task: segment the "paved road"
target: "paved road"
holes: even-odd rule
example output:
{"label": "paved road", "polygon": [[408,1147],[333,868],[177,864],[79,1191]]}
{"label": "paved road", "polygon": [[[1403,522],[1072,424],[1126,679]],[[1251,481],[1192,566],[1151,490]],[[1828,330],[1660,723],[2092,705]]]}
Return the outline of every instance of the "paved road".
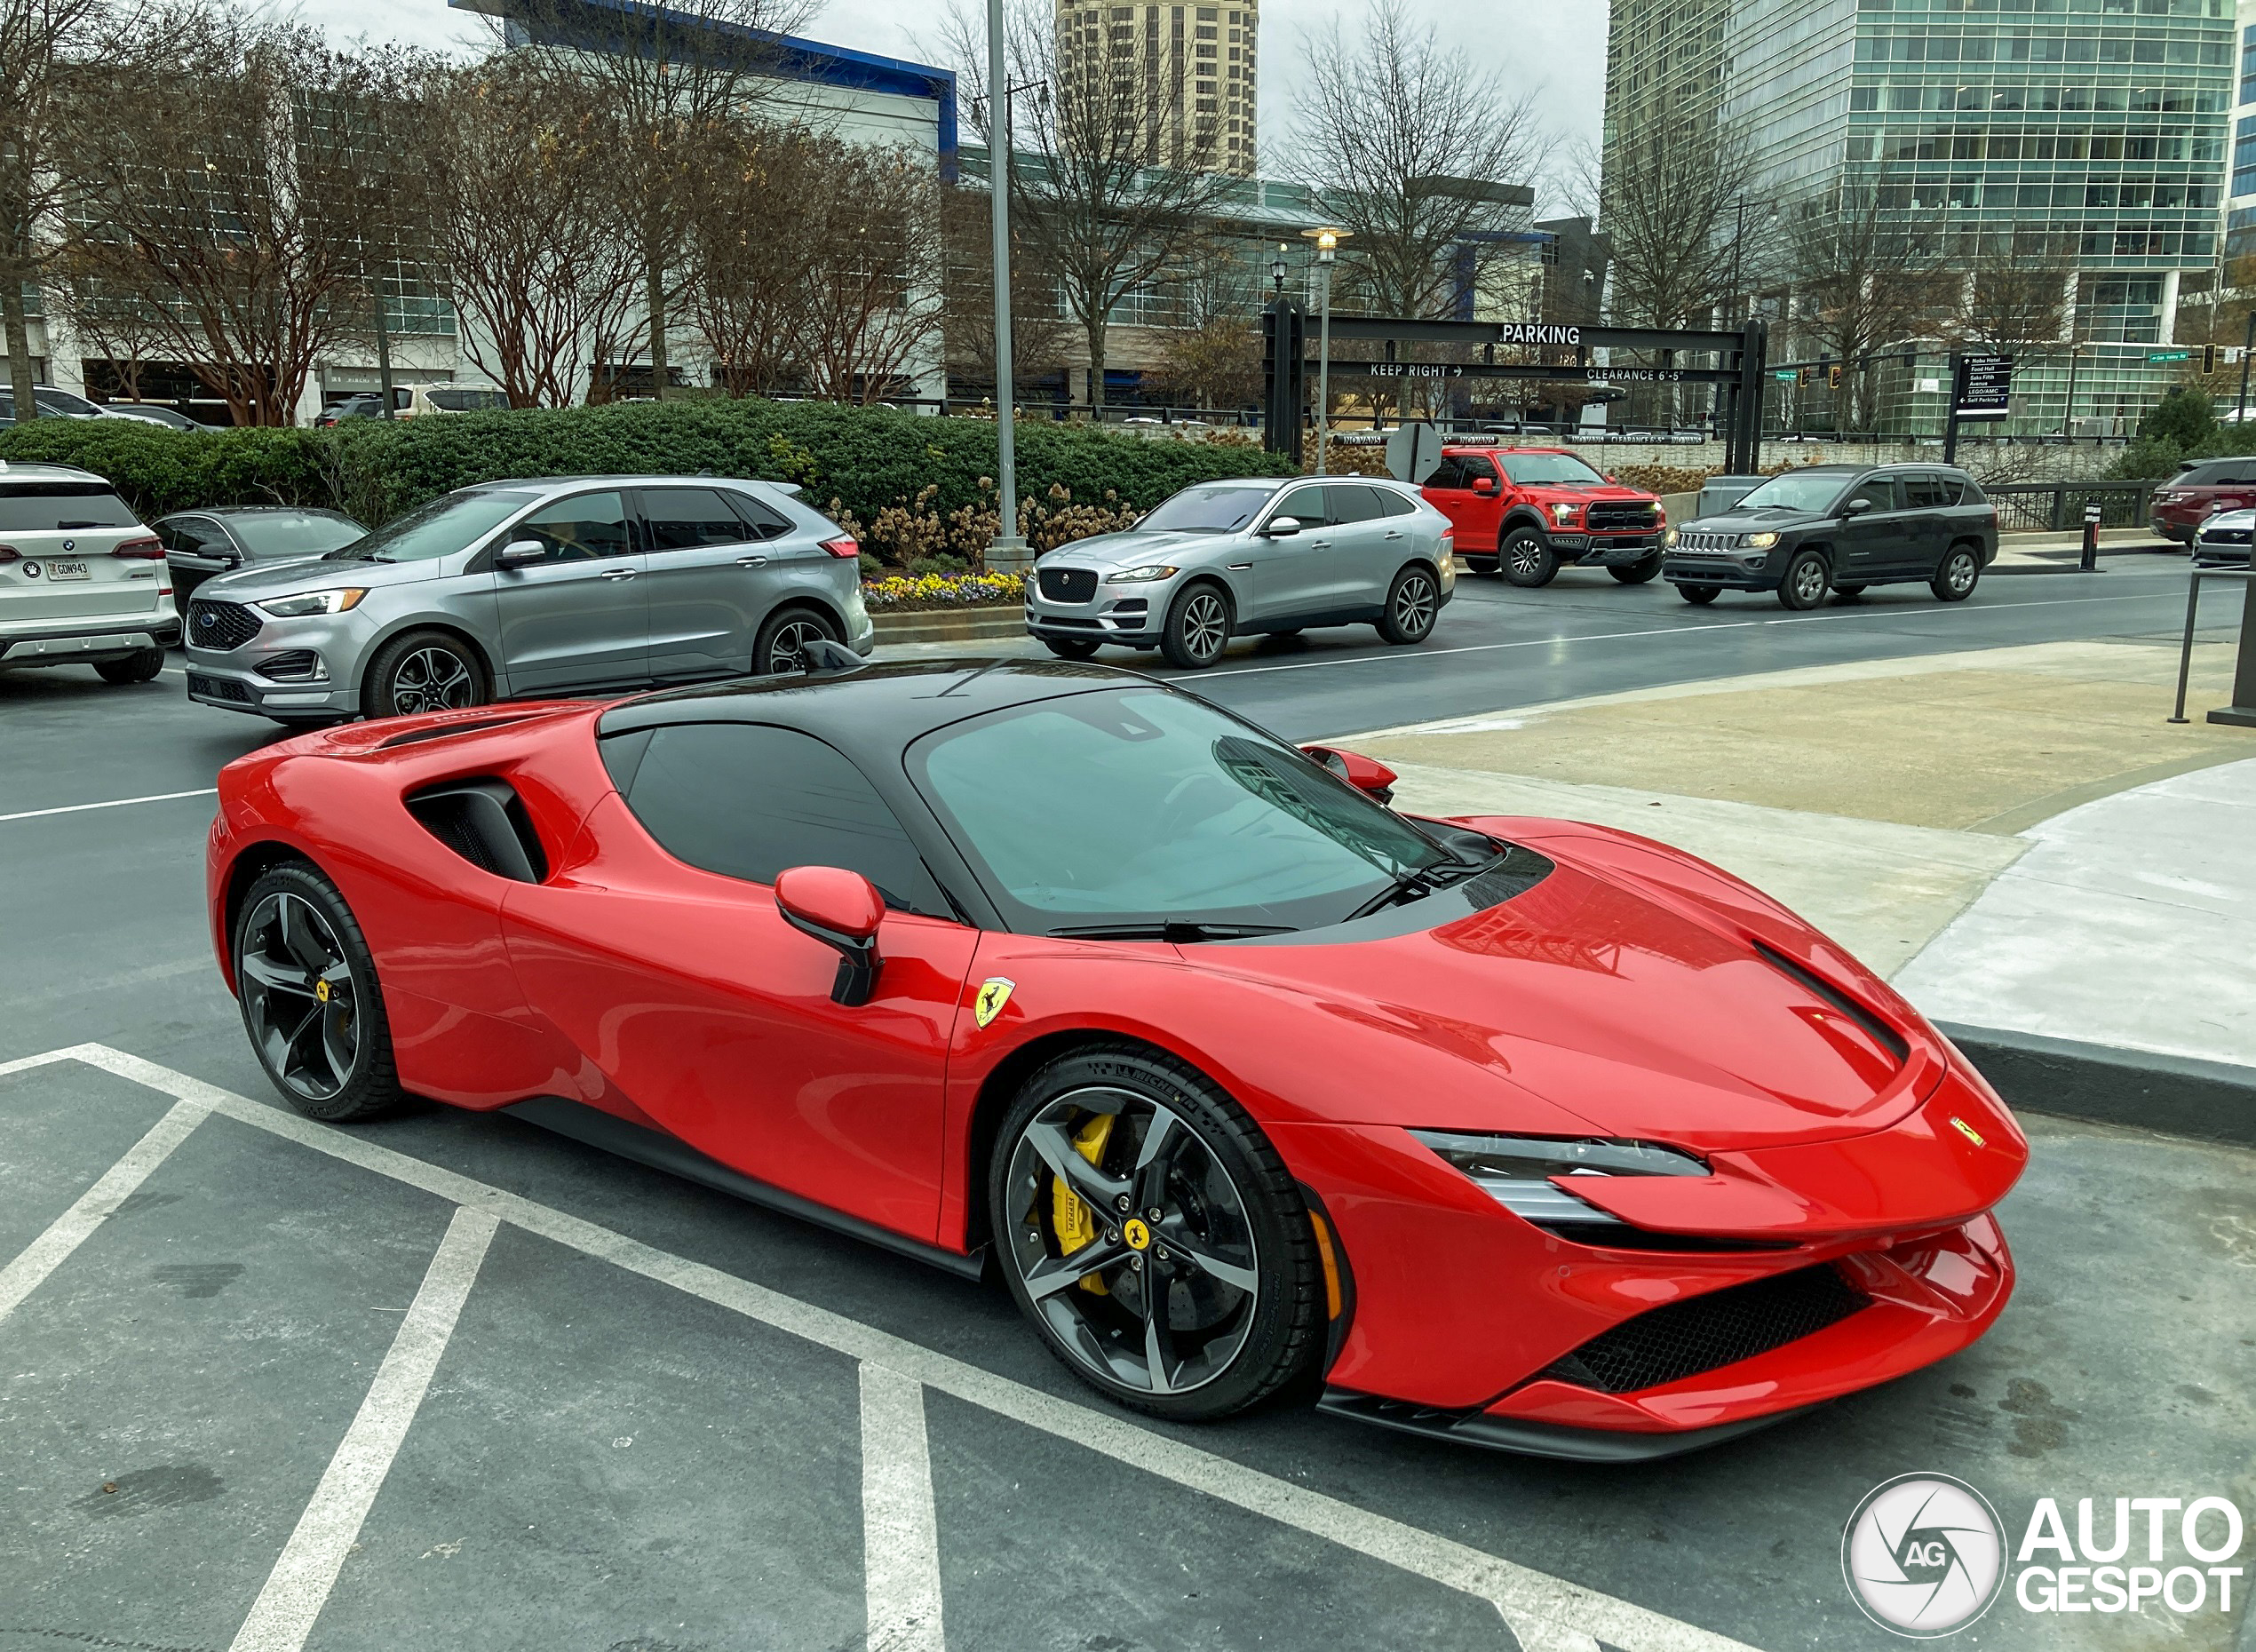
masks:
{"label": "paved road", "polygon": [[[1606,1472],[1450,1450],[1284,1409],[1202,1432],[1146,1427],[1099,1407],[1040,1352],[1004,1298],[503,1120],[433,1109],[356,1132],[301,1128],[264,1084],[209,964],[199,863],[214,769],[270,735],[264,726],[186,703],[176,677],[126,690],[74,670],[0,677],[0,1064],[89,1041],[162,1066],[50,1061],[0,1081],[0,1650],[55,1640],[187,1648],[474,1644],[603,1648],[857,1648],[880,1606],[907,1623],[936,1594],[958,1649],[1385,1646],[1690,1652],[1722,1635],[1776,1652],[1895,1645],[1854,1613],[1839,1579],[1839,1525],[1866,1489],[1902,1471],[1941,1468],[1983,1486],[2016,1527],[2033,1498],[2228,1493],[2256,1453],[2243,1365],[2256,1336],[2244,1278],[2256,1219],[2243,1155],[2078,1126],[2039,1124],[2033,1171],[2006,1210],[2024,1285],[1996,1334],[1951,1364],[1721,1451],[1657,1467]],[[1427,648],[1386,651],[1347,638],[1238,650],[1201,688],[1299,738],[1648,684],[1874,655],[2170,630],[2183,612],[2183,574],[2000,578],[1956,609],[1913,594],[1797,617],[1751,600],[1691,612],[1667,592],[1569,581],[1533,595],[1473,584]],[[1968,1645],[2224,1648],[2222,1618],[2167,1619],[1990,1616]],[[391,1463],[349,1546],[333,1539],[365,1460]],[[110,1221],[74,1224],[70,1212],[106,1173],[132,1195]],[[6,1312],[26,1247],[55,1234],[21,1306]],[[933,1652],[922,1629],[889,1644]]]}

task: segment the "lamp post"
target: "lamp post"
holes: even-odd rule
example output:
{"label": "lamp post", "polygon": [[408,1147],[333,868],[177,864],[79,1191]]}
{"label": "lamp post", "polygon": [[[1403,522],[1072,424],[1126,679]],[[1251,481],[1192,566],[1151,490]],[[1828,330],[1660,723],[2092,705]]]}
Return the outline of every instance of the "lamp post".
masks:
{"label": "lamp post", "polygon": [[990,204],[997,428],[997,477],[999,514],[996,536],[983,559],[989,572],[1021,572],[1031,560],[1025,540],[1018,535],[1014,438],[1014,381],[1011,294],[1009,209],[1010,108],[1013,93],[1028,88],[1012,86],[1008,78],[1003,0],[988,0]]}
{"label": "lamp post", "polygon": [[1320,302],[1319,388],[1316,413],[1316,458],[1315,474],[1320,477],[1327,474],[1329,360],[1332,270],[1339,242],[1350,237],[1352,232],[1335,226],[1327,226],[1301,231],[1302,235],[1315,242],[1322,279]]}
{"label": "lamp post", "polygon": [[1271,276],[1275,295],[1282,298],[1287,274],[1287,268],[1284,256],[1288,243],[1279,242],[1271,266]]}

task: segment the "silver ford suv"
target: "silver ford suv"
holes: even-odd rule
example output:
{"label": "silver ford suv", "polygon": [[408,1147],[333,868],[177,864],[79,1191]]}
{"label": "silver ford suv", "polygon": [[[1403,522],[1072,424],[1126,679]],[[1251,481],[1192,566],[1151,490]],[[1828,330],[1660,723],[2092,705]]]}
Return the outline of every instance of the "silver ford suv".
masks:
{"label": "silver ford suv", "polygon": [[1160,651],[1172,664],[1187,669],[1213,665],[1233,635],[1292,633],[1309,627],[1371,623],[1390,644],[1424,641],[1455,589],[1451,523],[1412,488],[1382,479],[1305,480],[1261,478],[1196,484],[1169,497],[1125,532],[1075,542],[1040,557],[1029,584],[1025,608],[1029,631],[1060,657],[1086,660],[1106,643]]}
{"label": "silver ford suv", "polygon": [[190,696],[206,703],[289,722],[327,722],[474,705],[502,697],[610,689],[795,670],[805,645],[825,639],[868,655],[874,631],[862,600],[856,542],[779,484],[731,479],[647,476],[501,481],[450,493],[318,560],[218,576],[196,589],[186,622]]}

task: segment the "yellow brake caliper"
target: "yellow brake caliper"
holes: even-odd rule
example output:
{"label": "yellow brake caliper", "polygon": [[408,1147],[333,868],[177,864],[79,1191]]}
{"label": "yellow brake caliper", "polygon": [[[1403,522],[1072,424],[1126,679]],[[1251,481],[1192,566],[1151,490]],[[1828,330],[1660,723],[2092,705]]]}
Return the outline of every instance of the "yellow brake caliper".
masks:
{"label": "yellow brake caliper", "polygon": [[[1053,1177],[1053,1221],[1061,1254],[1069,1256],[1096,1240],[1102,1218],[1060,1178]],[[1083,1124],[1071,1140],[1075,1150],[1093,1166],[1100,1162],[1116,1116],[1098,1113]],[[1092,1272],[1076,1282],[1081,1289],[1099,1294],[1109,1294],[1100,1275]]]}

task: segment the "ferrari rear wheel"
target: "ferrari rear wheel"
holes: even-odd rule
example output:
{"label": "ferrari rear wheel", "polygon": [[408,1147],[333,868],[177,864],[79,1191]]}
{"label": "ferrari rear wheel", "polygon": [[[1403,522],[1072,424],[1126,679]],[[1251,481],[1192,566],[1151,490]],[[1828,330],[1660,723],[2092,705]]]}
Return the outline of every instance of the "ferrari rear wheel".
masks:
{"label": "ferrari rear wheel", "polygon": [[298,1110],[318,1120],[343,1122],[375,1117],[397,1107],[402,1100],[372,956],[347,906],[329,879],[306,863],[293,862],[274,868],[258,878],[243,898],[233,954],[240,1008],[255,1052],[271,1080]]}
{"label": "ferrari rear wheel", "polygon": [[1122,1404],[1180,1421],[1219,1419],[1259,1402],[1302,1373],[1316,1355],[1323,1327],[1323,1285],[1311,1223],[1294,1181],[1259,1129],[1235,1102],[1193,1070],[1133,1046],[1086,1050],[1054,1060],[1029,1080],[1004,1121],[989,1168],[993,1241],[1013,1296],[1054,1354],[1084,1379]]}

